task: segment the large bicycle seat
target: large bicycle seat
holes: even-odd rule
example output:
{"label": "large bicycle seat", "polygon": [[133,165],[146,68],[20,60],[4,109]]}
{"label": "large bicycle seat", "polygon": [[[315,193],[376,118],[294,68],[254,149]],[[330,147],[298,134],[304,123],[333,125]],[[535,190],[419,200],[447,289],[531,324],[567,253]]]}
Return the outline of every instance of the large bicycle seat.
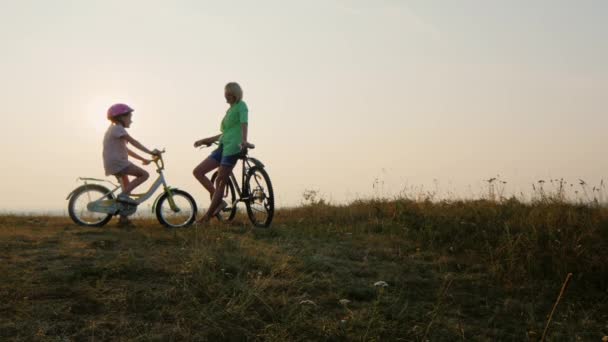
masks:
{"label": "large bicycle seat", "polygon": [[255,145],[253,144],[249,144],[249,146],[245,149],[240,152],[238,156],[238,159],[244,160],[245,159],[248,157],[248,150],[253,149],[255,149]]}

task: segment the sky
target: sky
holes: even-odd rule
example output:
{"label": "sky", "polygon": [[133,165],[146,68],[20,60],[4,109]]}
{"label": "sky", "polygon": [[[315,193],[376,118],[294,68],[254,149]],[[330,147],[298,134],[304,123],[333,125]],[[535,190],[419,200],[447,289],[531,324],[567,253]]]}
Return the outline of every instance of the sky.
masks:
{"label": "sky", "polygon": [[529,193],[537,180],[563,178],[575,184],[580,179],[597,186],[606,176],[608,161],[605,156],[606,98],[608,83],[608,1],[472,1],[322,0],[298,1],[145,1],[141,0],[67,1],[0,0],[0,97],[2,161],[0,211],[65,211],[67,194],[78,185],[77,176],[103,178],[102,139],[108,124],[104,113],[111,104],[122,101],[135,108],[130,134],[149,148],[166,148],[166,176],[169,184],[189,191],[204,208],[209,198],[192,175],[192,169],[211,152],[193,148],[193,141],[219,133],[219,124],[227,108],[222,87],[231,80],[241,84],[249,111],[249,140],[258,146],[250,154],[264,162],[272,179],[278,207],[302,204],[304,191],[313,190],[336,204],[360,198],[433,192],[440,196],[479,197],[488,191],[485,180],[500,175],[507,194]]}

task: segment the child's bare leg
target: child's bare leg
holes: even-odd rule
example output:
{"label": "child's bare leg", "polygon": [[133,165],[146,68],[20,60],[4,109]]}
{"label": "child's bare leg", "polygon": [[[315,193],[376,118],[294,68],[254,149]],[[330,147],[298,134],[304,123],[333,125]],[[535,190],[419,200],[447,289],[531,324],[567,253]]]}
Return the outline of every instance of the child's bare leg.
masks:
{"label": "child's bare leg", "polygon": [[210,194],[212,197],[215,191],[215,188],[213,184],[206,175],[209,172],[217,168],[219,164],[215,159],[208,157],[197,166],[195,168],[193,171],[194,176],[203,186]]}
{"label": "child's bare leg", "polygon": [[130,182],[129,178],[127,174],[123,174],[125,175],[121,175],[117,176],[121,185],[121,188],[124,192],[124,190],[130,183]]}
{"label": "child's bare leg", "polygon": [[125,175],[120,176],[121,181],[122,185],[123,188],[129,185],[130,181],[128,177],[129,176],[125,174]]}
{"label": "child's bare leg", "polygon": [[[144,182],[149,178],[149,173],[145,170],[135,165],[131,164],[131,165],[121,172],[120,176],[123,177],[130,175],[136,177],[136,178],[131,181],[127,181],[125,185],[124,183],[123,189],[123,194],[130,195],[131,191]],[[124,177],[122,181],[124,182]]]}
{"label": "child's bare leg", "polygon": [[[119,219],[119,223],[118,221],[119,226],[132,226],[133,224],[132,222],[127,215],[120,214]],[[126,175],[119,176],[120,182],[122,186],[123,189],[129,185],[130,181],[128,175],[124,174]]]}
{"label": "child's bare leg", "polygon": [[133,224],[131,220],[130,220],[128,216],[120,215],[118,224],[122,226],[133,226]]}

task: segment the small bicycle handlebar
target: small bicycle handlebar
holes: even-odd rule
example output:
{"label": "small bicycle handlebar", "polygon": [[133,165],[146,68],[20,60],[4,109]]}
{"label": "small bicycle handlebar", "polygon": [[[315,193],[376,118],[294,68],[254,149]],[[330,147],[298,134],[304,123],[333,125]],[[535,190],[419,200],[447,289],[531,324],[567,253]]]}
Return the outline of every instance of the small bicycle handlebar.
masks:
{"label": "small bicycle handlebar", "polygon": [[158,151],[159,153],[158,155],[154,155],[152,159],[153,162],[155,163],[159,170],[165,169],[164,168],[164,161],[162,157],[162,153],[163,155],[166,151],[164,148],[163,149]]}

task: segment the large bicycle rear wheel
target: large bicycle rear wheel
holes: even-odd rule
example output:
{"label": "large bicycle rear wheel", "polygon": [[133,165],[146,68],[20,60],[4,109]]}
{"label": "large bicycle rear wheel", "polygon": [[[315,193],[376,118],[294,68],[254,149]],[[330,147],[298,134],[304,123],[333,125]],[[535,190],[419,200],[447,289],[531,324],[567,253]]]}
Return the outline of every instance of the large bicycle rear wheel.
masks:
{"label": "large bicycle rear wheel", "polygon": [[244,186],[246,190],[247,200],[245,201],[249,218],[255,227],[269,227],[272,221],[274,213],[274,194],[270,178],[265,169],[258,166],[255,166],[249,169]]}
{"label": "large bicycle rear wheel", "polygon": [[104,213],[95,212],[88,209],[87,205],[91,202],[98,200],[113,200],[114,197],[110,190],[98,184],[87,184],[76,189],[71,196],[68,205],[68,212],[71,219],[77,224],[82,226],[97,227],[103,226],[111,220],[112,215]]}
{"label": "large bicycle rear wheel", "polygon": [[[228,180],[223,196],[223,200],[227,202],[228,206],[224,209],[216,216],[220,221],[224,222],[228,222],[233,220],[237,212],[236,203],[237,205],[235,188],[230,177]],[[212,175],[211,180],[214,184],[217,177],[218,173],[217,171]]]}

